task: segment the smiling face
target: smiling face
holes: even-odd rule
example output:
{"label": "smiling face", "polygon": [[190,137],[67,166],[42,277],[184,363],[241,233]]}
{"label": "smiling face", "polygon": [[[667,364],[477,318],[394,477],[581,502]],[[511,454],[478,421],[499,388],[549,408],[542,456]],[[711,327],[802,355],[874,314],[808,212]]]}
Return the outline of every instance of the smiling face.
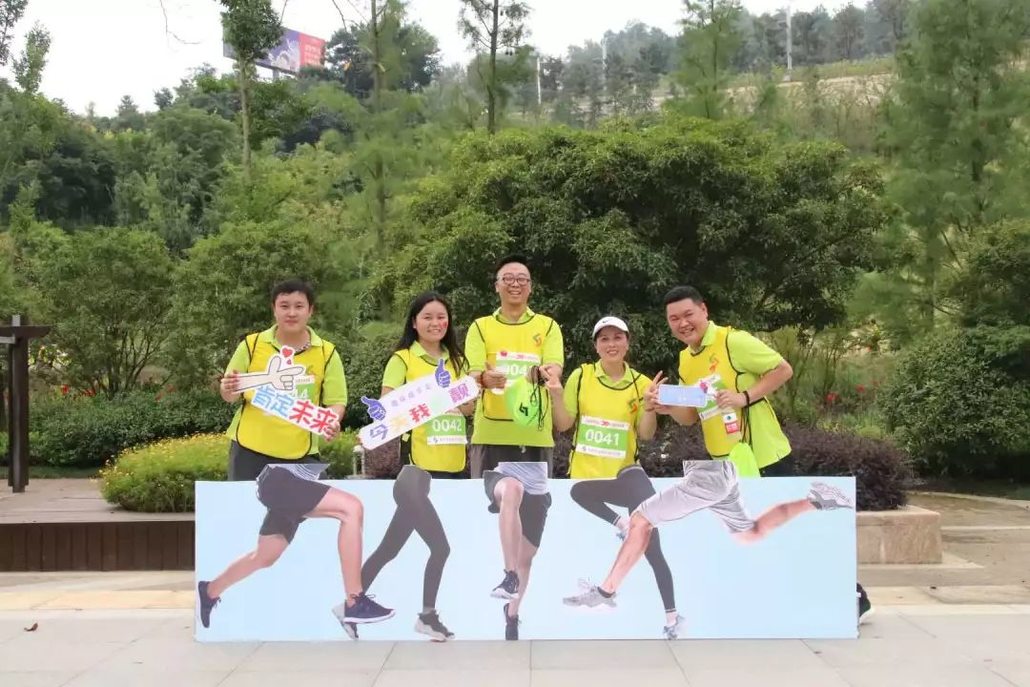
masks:
{"label": "smiling face", "polygon": [[273,312],[278,329],[284,333],[295,334],[305,331],[314,309],[309,303],[306,295],[302,292],[281,293],[276,297],[273,307]]}
{"label": "smiling face", "polygon": [[685,344],[695,349],[699,347],[705,332],[709,323],[707,307],[704,303],[698,303],[689,298],[669,303],[666,307],[667,321],[671,331],[676,338]]}
{"label": "smiling face", "polygon": [[624,362],[629,348],[629,338],[626,333],[614,326],[608,326],[601,329],[595,338],[595,349],[601,361],[616,364]]}
{"label": "smiling face", "polygon": [[502,305],[512,307],[525,306],[528,302],[532,289],[530,273],[527,267],[521,263],[514,262],[503,265],[498,271],[495,288],[501,299]]}
{"label": "smiling face", "polygon": [[438,343],[443,339],[449,329],[449,318],[445,306],[440,301],[429,301],[414,318],[412,323],[417,333],[420,342],[427,342]]}

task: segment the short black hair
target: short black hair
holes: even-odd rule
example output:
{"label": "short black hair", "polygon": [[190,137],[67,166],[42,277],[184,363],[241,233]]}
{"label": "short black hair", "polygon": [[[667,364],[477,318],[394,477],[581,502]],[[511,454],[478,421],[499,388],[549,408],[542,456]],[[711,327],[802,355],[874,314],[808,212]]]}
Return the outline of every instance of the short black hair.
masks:
{"label": "short black hair", "polygon": [[271,296],[271,301],[273,306],[280,295],[294,293],[303,293],[308,301],[308,305],[312,307],[315,305],[315,294],[313,288],[306,282],[300,279],[290,279],[279,283],[272,289]]}
{"label": "short black hair", "polygon": [[689,299],[698,304],[704,304],[704,299],[699,290],[694,287],[685,285],[673,287],[665,296],[664,301],[665,306],[683,300]]}
{"label": "short black hair", "polygon": [[513,255],[508,255],[502,258],[495,264],[494,271],[495,276],[506,264],[517,263],[526,266],[527,270],[531,271],[529,262],[525,255],[517,254],[511,254]]}

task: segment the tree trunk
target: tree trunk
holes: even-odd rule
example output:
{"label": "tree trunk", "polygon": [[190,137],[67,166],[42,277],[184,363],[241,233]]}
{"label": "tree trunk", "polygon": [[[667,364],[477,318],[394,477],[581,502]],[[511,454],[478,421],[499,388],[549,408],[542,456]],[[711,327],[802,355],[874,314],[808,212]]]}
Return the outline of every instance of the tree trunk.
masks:
{"label": "tree trunk", "polygon": [[497,76],[497,53],[499,34],[499,8],[500,0],[493,0],[492,13],[492,28],[490,34],[490,54],[489,77],[487,86],[488,110],[488,132],[492,134],[496,133]]}
{"label": "tree trunk", "polygon": [[239,74],[243,144],[243,164],[246,177],[250,179],[251,167],[250,126],[249,94],[250,64],[241,63],[238,70]]}
{"label": "tree trunk", "polygon": [[[371,14],[372,45],[373,69],[373,81],[372,104],[373,116],[377,126],[382,123],[378,121],[382,106],[383,72],[381,62],[382,55],[381,36],[382,25],[379,21],[378,6],[377,0],[370,0]],[[377,250],[382,251],[385,246],[385,226],[387,210],[387,204],[385,184],[385,167],[381,152],[377,150],[373,166],[373,172],[375,191],[375,199],[374,216],[376,227],[376,236]]]}

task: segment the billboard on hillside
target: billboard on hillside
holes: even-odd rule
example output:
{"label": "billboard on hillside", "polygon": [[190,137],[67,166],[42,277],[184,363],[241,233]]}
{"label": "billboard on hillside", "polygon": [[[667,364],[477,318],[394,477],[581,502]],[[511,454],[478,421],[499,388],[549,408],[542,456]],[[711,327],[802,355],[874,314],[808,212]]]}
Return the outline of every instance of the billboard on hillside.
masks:
{"label": "billboard on hillside", "polygon": [[[321,67],[323,63],[326,41],[322,39],[290,29],[285,28],[280,43],[269,51],[265,58],[257,61],[257,65],[296,75],[303,66]],[[234,51],[228,43],[223,42],[223,56],[230,58],[235,58]]]}

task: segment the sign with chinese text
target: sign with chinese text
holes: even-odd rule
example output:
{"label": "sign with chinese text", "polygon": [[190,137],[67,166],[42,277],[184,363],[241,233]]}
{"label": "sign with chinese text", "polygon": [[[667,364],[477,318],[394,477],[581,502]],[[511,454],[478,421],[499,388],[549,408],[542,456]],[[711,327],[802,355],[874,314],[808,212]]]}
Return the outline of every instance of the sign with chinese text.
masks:
{"label": "sign with chinese text", "polygon": [[456,382],[452,382],[441,361],[434,376],[427,376],[404,385],[388,393],[378,400],[362,397],[362,402],[367,406],[369,415],[375,422],[359,430],[359,437],[363,446],[368,449],[375,448],[435,418],[448,413],[459,406],[475,399],[479,393],[479,388],[472,376],[465,376]]}
{"label": "sign with chinese text", "polygon": [[255,391],[249,402],[264,412],[310,432],[329,438],[330,428],[335,427],[339,419],[338,415],[330,409],[317,406],[306,398],[297,396],[298,385],[312,382],[312,377],[304,375],[305,366],[294,364],[292,348],[283,346],[280,352],[270,357],[266,370],[259,372],[242,373],[237,375],[239,382],[238,391]]}

